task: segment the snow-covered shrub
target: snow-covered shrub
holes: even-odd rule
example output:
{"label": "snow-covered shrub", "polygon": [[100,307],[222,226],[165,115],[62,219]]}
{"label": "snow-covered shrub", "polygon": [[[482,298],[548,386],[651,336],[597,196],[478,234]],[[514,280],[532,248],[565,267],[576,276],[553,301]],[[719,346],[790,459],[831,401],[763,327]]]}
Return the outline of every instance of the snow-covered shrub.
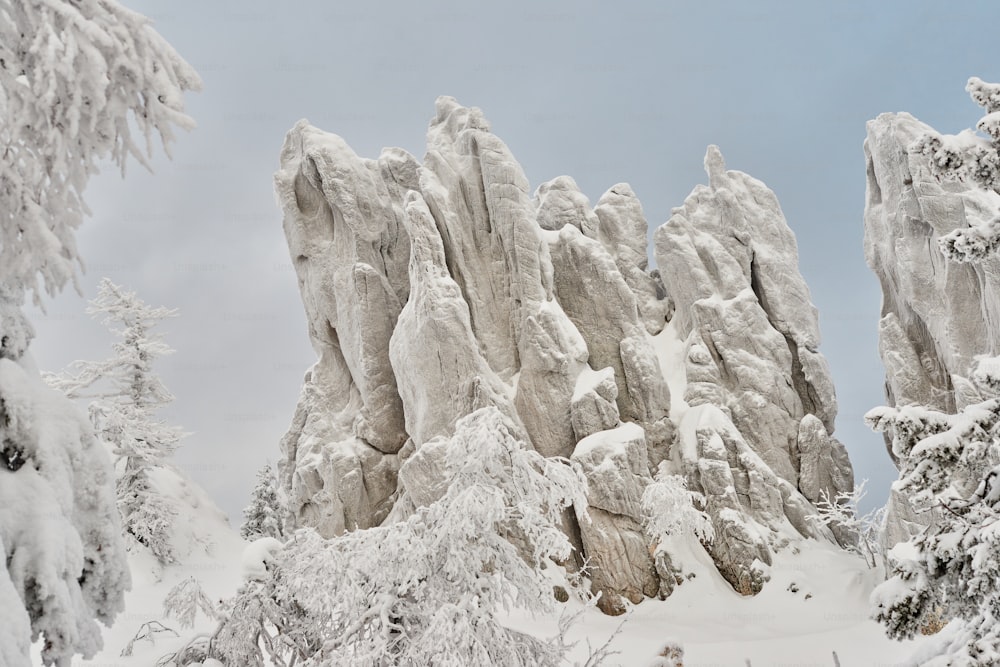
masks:
{"label": "snow-covered shrub", "polygon": [[148,549],[163,563],[175,560],[170,530],[176,511],[170,500],[157,491],[150,477],[152,468],[164,465],[176,449],[183,432],[157,418],[155,412],[172,401],[173,397],[153,370],[154,362],[173,351],[153,329],[162,320],[176,315],[176,310],[149,307],[133,292],[124,289],[106,278],[101,281],[98,294],[87,309],[88,314],[99,317],[121,339],[113,344],[114,357],[101,361],[76,361],[71,366],[71,372],[61,375],[46,375],[46,380],[72,398],[90,398],[91,419],[100,437],[111,446],[117,461],[117,502],[125,537]]}
{"label": "snow-covered shrub", "polygon": [[550,614],[554,607],[551,583],[538,572],[551,560],[569,558],[572,546],[560,528],[561,514],[569,504],[585,512],[585,478],[567,460],[542,457],[519,441],[507,419],[496,408],[484,408],[460,420],[446,445],[444,497],[399,523],[351,532],[327,541],[310,529],[298,530],[266,566],[267,576],[247,583],[233,601],[212,643],[213,655],[227,664],[262,665],[267,658],[279,665],[379,664],[450,665],[555,665],[561,662],[568,648],[559,641],[544,641],[501,625],[497,613],[514,607]]}
{"label": "snow-covered shrub", "polygon": [[882,532],[886,509],[884,507],[873,510],[863,515],[858,515],[858,505],[866,494],[866,479],[849,491],[841,492],[832,499],[825,489],[820,491],[820,500],[815,505],[817,512],[809,518],[816,523],[838,529],[839,534],[848,535],[851,539],[844,547],[849,551],[860,555],[871,569],[877,567],[883,562]]}
{"label": "snow-covered shrub", "polygon": [[684,651],[682,645],[674,641],[667,641],[661,648],[656,658],[650,663],[648,667],[683,667]]}
{"label": "snow-covered shrub", "polygon": [[199,581],[194,577],[189,577],[179,583],[171,589],[164,600],[163,606],[165,618],[176,617],[181,628],[193,628],[196,614],[199,610],[206,616],[212,619],[218,619],[221,613],[204,592]]}
{"label": "snow-covered shrub", "polygon": [[[977,104],[984,108],[986,113],[977,124],[977,128],[985,137],[971,130],[966,130],[957,135],[926,134],[917,140],[910,149],[926,156],[932,173],[939,179],[970,181],[985,189],[1000,193],[1000,84],[987,83],[976,77],[971,77],[965,89]],[[980,261],[995,252],[1000,245],[1000,216],[983,224],[957,229],[941,237],[938,243],[946,256],[955,261]]]}
{"label": "snow-covered shrub", "polygon": [[244,522],[239,530],[242,538],[252,540],[261,537],[284,538],[283,522],[285,513],[279,496],[277,480],[270,465],[267,464],[257,472],[257,482],[253,490],[250,504],[243,510]]}
{"label": "snow-covered shrub", "polygon": [[659,543],[665,538],[674,535],[693,535],[705,544],[714,540],[714,531],[709,516],[699,508],[706,506],[704,495],[688,489],[686,479],[680,475],[670,474],[668,461],[660,462],[655,481],[648,485],[644,491],[641,503],[643,514],[644,529],[655,545]]}
{"label": "snow-covered shrub", "polygon": [[869,412],[865,419],[876,429],[893,435],[893,449],[901,463],[900,478],[893,487],[906,494],[917,509],[938,509],[935,522],[921,534],[892,548],[887,556],[891,577],[873,592],[874,617],[886,626],[887,635],[894,638],[910,637],[942,619],[962,619],[963,629],[945,649],[952,665],[990,665],[1000,663],[1000,398],[997,394],[1000,379],[998,359],[982,359],[972,379],[986,400],[969,406],[956,415],[949,415],[918,407],[880,408]]}

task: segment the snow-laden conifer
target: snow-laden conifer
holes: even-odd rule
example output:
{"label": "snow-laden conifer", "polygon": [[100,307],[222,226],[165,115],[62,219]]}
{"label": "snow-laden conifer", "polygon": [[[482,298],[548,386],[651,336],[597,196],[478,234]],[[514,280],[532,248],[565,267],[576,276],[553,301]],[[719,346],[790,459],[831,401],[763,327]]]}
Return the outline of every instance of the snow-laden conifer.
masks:
{"label": "snow-laden conifer", "polygon": [[117,504],[126,538],[148,549],[163,563],[175,560],[170,530],[176,511],[170,500],[156,489],[152,476],[155,469],[164,465],[176,449],[184,432],[156,416],[157,411],[172,401],[173,397],[153,369],[154,362],[173,351],[154,328],[164,319],[176,316],[177,310],[146,305],[135,293],[115,284],[107,278],[100,282],[98,294],[86,311],[93,316],[99,317],[119,339],[113,345],[113,356],[103,361],[78,361],[71,364],[69,372],[62,375],[47,375],[46,380],[72,398],[89,398],[91,419],[100,438],[109,444],[116,459]]}
{"label": "snow-laden conifer", "polygon": [[[962,180],[974,183],[985,189],[1000,193],[1000,84],[988,83],[976,77],[968,79],[966,90],[975,102],[985,110],[985,114],[976,125],[981,135],[972,130],[965,130],[957,135],[927,134],[916,141],[912,149],[927,156],[932,173],[940,179]],[[961,227],[941,237],[939,243],[942,250],[950,259],[961,262],[982,260],[1000,248],[1000,215],[983,224]]]}
{"label": "snow-laden conifer", "polygon": [[284,538],[283,524],[284,514],[279,496],[277,480],[270,465],[267,464],[257,472],[257,482],[252,492],[251,503],[243,510],[244,522],[240,529],[240,534],[244,539],[253,540],[263,537]]}
{"label": "snow-laden conifer", "polygon": [[964,666],[1000,664],[1000,358],[982,359],[972,377],[984,401],[969,406],[957,414],[946,414],[917,406],[874,409],[865,418],[877,430],[891,434],[893,450],[901,465],[900,478],[893,487],[906,494],[917,509],[938,509],[935,522],[917,536],[894,547],[888,554],[890,578],[873,592],[874,617],[884,625],[890,638],[907,638],[945,619],[961,619],[961,629],[943,649],[940,665]]}

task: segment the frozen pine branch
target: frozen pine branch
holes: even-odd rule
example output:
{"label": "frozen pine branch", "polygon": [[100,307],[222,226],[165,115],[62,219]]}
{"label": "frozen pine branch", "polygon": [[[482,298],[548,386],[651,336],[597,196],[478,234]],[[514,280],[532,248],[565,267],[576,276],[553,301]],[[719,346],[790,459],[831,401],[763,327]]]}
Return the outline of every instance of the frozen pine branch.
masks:
{"label": "frozen pine branch", "polygon": [[[957,135],[925,134],[914,143],[911,150],[926,157],[932,174],[941,180],[960,180],[974,183],[985,189],[1000,193],[1000,88],[998,84],[987,83],[976,77],[971,77],[965,89],[977,104],[984,108],[986,113],[977,124],[978,136],[973,130],[966,130]],[[944,254],[951,260],[961,262],[978,262],[995,253],[1000,245],[1000,216],[982,224],[959,228],[941,237],[938,242]]]}
{"label": "frozen pine branch", "polygon": [[0,0],[0,283],[18,292],[33,291],[36,302],[40,302],[39,276],[45,291],[52,295],[75,277],[79,259],[74,234],[88,210],[82,196],[88,181],[103,160],[109,159],[124,172],[129,156],[146,165],[157,137],[168,151],[176,128],[189,129],[195,124],[184,112],[183,93],[201,88],[199,76],[151,26],[149,20],[111,0]]}
{"label": "frozen pine branch", "polygon": [[915,406],[877,409],[867,416],[870,425],[893,436],[895,452],[900,452],[901,471],[895,489],[908,495],[913,505],[937,509],[937,519],[919,535],[896,546],[887,554],[891,577],[873,592],[874,614],[891,638],[908,638],[951,619],[962,619],[961,628],[942,649],[952,664],[983,665],[1000,663],[1000,618],[997,611],[1000,600],[1000,396],[1000,359],[981,359],[972,377],[985,400],[950,416]]}

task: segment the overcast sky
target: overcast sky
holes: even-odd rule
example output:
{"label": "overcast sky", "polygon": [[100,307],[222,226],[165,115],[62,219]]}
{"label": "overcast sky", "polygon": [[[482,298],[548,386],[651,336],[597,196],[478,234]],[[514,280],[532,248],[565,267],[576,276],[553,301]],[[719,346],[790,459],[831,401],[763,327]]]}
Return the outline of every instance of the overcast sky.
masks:
{"label": "overcast sky", "polygon": [[[154,19],[156,27],[202,75],[205,91],[190,96],[188,107],[199,128],[177,140],[171,162],[159,156],[152,176],[133,163],[124,181],[112,168],[92,181],[87,196],[94,213],[79,233],[79,248],[89,267],[81,287],[90,299],[103,275],[138,292],[148,303],[180,308],[181,316],[162,327],[177,353],[161,363],[162,376],[178,398],[166,416],[192,433],[176,457],[235,520],[246,503],[257,467],[279,458],[278,441],[290,422],[304,372],[315,359],[271,187],[284,134],[300,117],[344,137],[361,156],[376,157],[383,146],[401,146],[419,157],[436,96],[446,94],[481,109],[521,163],[533,186],[569,173],[593,202],[615,182],[629,182],[643,203],[652,233],[698,183],[707,182],[701,166],[707,144],[718,143],[730,167],[755,175],[775,191],[798,240],[802,272],[811,288],[840,400],[837,434],[848,447],[858,478],[871,478],[872,500],[882,501],[895,474],[879,437],[862,425],[862,414],[882,401],[883,373],[876,349],[880,291],[862,256],[865,122],[882,112],[906,110],[945,133],[972,126],[981,114],[962,89],[969,75],[1000,81],[1000,43],[996,38],[1000,4],[991,1],[943,3],[934,1],[557,3],[387,2],[174,2],[130,1],[126,4]],[[33,350],[41,368],[56,371],[75,359],[99,359],[109,355],[109,334],[83,314],[85,300],[70,290],[33,315],[38,335]]]}

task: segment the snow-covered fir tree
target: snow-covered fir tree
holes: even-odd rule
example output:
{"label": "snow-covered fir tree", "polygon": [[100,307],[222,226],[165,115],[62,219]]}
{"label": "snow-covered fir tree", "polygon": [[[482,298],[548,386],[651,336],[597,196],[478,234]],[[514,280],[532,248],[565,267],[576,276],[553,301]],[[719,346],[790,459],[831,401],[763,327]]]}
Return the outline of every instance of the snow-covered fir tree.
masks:
{"label": "snow-covered fir tree", "polygon": [[411,665],[559,665],[568,648],[558,640],[547,641],[507,628],[498,621],[498,612],[515,607],[549,614],[555,609],[551,585],[539,572],[552,560],[568,559],[572,547],[560,527],[562,511],[572,504],[585,511],[585,481],[579,471],[563,459],[542,457],[515,437],[516,430],[496,408],[484,408],[457,421],[455,436],[424,443],[423,448],[443,448],[442,498],[404,520],[326,540],[311,529],[299,530],[284,546],[270,538],[259,540],[264,565],[230,603],[228,616],[210,642],[215,656],[227,664],[264,665],[394,664]]}
{"label": "snow-covered fir tree", "polygon": [[[1000,84],[988,83],[976,77],[971,77],[965,89],[977,104],[987,112],[975,126],[982,134],[968,129],[957,135],[928,134],[920,138],[911,149],[928,156],[931,170],[938,178],[970,181],[985,189],[1000,193]],[[986,223],[959,228],[941,237],[939,242],[944,254],[956,262],[980,261],[1000,248],[1000,214]]]}
{"label": "snow-covered fir tree", "polygon": [[152,471],[166,463],[177,447],[183,431],[157,417],[156,412],[172,401],[173,397],[153,370],[153,365],[158,359],[173,351],[153,329],[165,318],[176,316],[177,310],[148,306],[134,293],[105,278],[100,282],[98,294],[87,309],[88,314],[101,319],[119,339],[113,345],[114,356],[104,361],[75,361],[67,373],[60,376],[48,375],[46,380],[72,398],[89,398],[91,419],[100,437],[111,446],[116,462],[117,504],[126,538],[147,548],[162,562],[172,562],[175,558],[170,540],[170,526],[176,511],[169,500],[157,491],[151,477]]}
{"label": "snow-covered fir tree", "polygon": [[176,127],[189,128],[193,123],[183,112],[183,93],[201,87],[197,74],[149,24],[149,20],[111,0],[68,2],[60,0],[0,0],[0,179],[0,444],[0,547],[8,556],[0,561],[0,663],[6,667],[28,666],[31,639],[42,641],[41,661],[46,665],[68,665],[74,654],[94,655],[102,641],[96,619],[109,624],[121,607],[129,579],[115,508],[111,464],[86,419],[67,398],[45,386],[26,354],[33,332],[21,309],[27,291],[39,302],[43,291],[52,296],[75,277],[80,259],[73,234],[88,211],[82,196],[88,181],[106,157],[123,170],[129,155],[143,163],[157,135],[167,147]]}
{"label": "snow-covered fir tree", "polygon": [[283,522],[285,513],[279,497],[277,479],[269,463],[264,465],[257,473],[257,482],[253,490],[250,504],[243,510],[244,522],[240,529],[240,534],[244,539],[253,540],[263,537],[270,537],[280,539],[284,537]]}
{"label": "snow-covered fir tree", "polygon": [[901,464],[900,477],[894,488],[905,493],[917,509],[939,508],[937,520],[921,534],[894,547],[887,556],[891,577],[873,592],[875,615],[892,638],[908,638],[945,618],[965,621],[950,639],[937,660],[922,664],[958,667],[1000,665],[1000,451],[1000,358],[981,359],[972,378],[983,400],[951,415],[917,406],[874,409],[865,418],[877,430],[891,434],[893,452]]}

